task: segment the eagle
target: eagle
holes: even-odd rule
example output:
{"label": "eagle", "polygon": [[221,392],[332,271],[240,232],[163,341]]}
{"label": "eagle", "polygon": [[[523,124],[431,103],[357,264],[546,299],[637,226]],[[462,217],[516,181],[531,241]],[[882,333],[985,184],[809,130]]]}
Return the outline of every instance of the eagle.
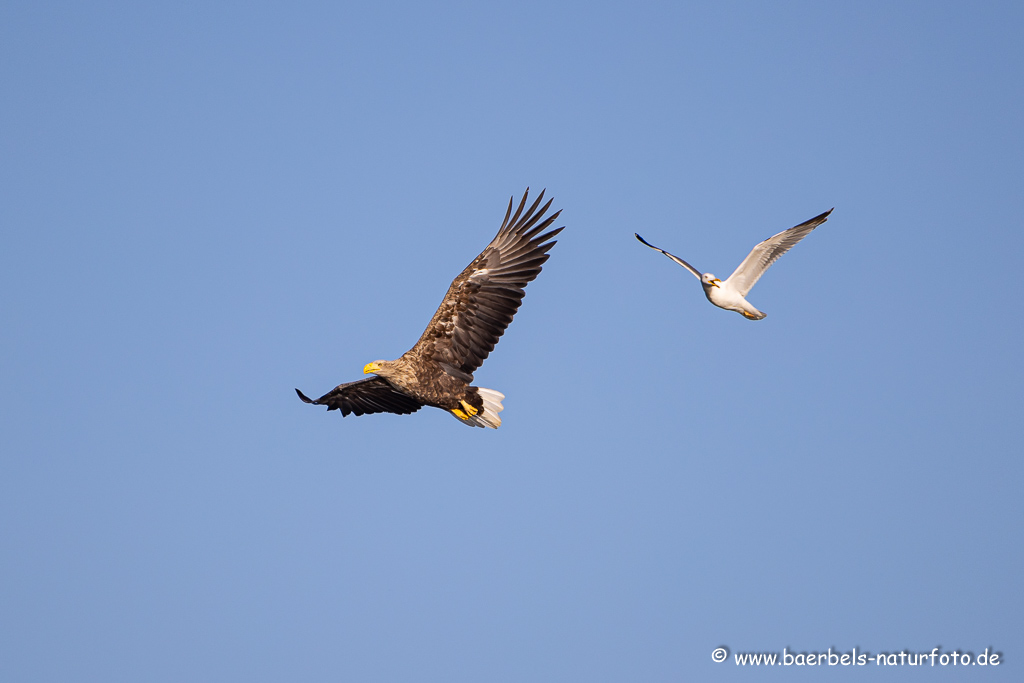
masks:
{"label": "eagle", "polygon": [[489,355],[512,320],[524,297],[526,285],[537,277],[556,242],[552,240],[565,226],[543,233],[557,218],[562,211],[544,217],[552,202],[551,198],[540,208],[545,191],[524,212],[529,192],[527,188],[516,210],[512,212],[514,197],[510,198],[505,217],[495,237],[473,261],[454,279],[439,307],[417,343],[397,360],[379,360],[366,364],[363,371],[372,377],[342,384],[314,401],[295,388],[299,398],[306,403],[327,406],[327,410],[340,410],[343,416],[381,413],[411,414],[425,405],[446,410],[466,426],[496,428],[500,426],[503,394],[495,390],[472,386],[475,372]]}

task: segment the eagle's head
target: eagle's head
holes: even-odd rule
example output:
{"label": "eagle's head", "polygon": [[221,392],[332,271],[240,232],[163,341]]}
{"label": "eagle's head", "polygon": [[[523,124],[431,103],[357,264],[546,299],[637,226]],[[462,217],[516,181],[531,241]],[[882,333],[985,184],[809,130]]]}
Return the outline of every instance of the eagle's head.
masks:
{"label": "eagle's head", "polygon": [[394,375],[394,361],[377,360],[365,365],[363,370],[364,374],[375,374],[385,378]]}

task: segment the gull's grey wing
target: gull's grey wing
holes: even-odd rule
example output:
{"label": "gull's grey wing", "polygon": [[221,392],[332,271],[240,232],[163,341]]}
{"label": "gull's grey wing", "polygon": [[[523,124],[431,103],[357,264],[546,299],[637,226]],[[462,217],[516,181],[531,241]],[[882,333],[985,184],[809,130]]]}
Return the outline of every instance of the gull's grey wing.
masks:
{"label": "gull's grey wing", "polygon": [[682,259],[645,241],[638,233],[634,233],[635,237],[643,244],[655,250],[660,252],[672,260],[686,269],[699,279],[701,278],[701,273],[688,263]]}
{"label": "gull's grey wing", "polygon": [[327,406],[328,410],[341,410],[343,417],[353,413],[357,416],[383,412],[402,414],[409,414],[418,410],[423,404],[410,396],[396,390],[382,378],[376,376],[340,385],[320,398],[315,400],[309,398],[296,388],[299,398],[306,403]]}
{"label": "gull's grey wing", "polygon": [[744,260],[726,281],[730,285],[744,297],[773,263],[817,227],[826,221],[833,209],[831,209],[803,223],[779,233],[756,245]]}

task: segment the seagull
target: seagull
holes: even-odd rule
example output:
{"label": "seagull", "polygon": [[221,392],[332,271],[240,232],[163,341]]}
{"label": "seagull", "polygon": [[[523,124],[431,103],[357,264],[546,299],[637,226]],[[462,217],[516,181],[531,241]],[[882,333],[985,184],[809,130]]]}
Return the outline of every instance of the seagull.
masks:
{"label": "seagull", "polygon": [[770,266],[784,254],[817,227],[826,221],[833,209],[831,209],[805,222],[777,234],[756,245],[734,272],[724,282],[711,273],[701,273],[684,260],[648,243],[639,234],[634,233],[636,238],[645,245],[660,252],[687,270],[700,280],[706,296],[711,303],[721,308],[738,312],[749,320],[761,320],[767,316],[748,302],[745,297]]}

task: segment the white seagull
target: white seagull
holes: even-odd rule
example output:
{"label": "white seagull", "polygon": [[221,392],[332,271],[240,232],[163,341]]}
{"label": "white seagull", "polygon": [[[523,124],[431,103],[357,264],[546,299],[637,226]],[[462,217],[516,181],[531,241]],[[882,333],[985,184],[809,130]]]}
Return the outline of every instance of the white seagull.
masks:
{"label": "white seagull", "polygon": [[702,274],[687,262],[647,242],[638,234],[634,233],[637,239],[645,245],[662,253],[686,269],[700,280],[706,296],[711,303],[723,309],[735,311],[751,320],[761,320],[767,315],[750,304],[745,297],[771,265],[819,225],[825,222],[833,209],[823,213],[803,223],[779,233],[756,245],[734,272],[724,282],[711,273]]}

